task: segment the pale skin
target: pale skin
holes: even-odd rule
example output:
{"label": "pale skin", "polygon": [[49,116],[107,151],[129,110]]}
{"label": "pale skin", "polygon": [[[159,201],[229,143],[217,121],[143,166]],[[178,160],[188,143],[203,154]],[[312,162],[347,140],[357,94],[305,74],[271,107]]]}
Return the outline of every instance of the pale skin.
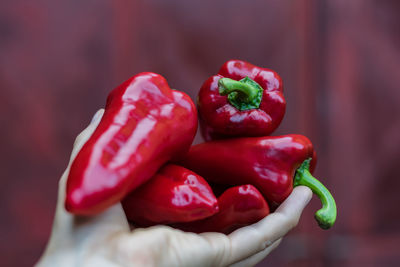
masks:
{"label": "pale skin", "polygon": [[273,250],[278,246],[282,239],[292,228],[296,226],[303,210],[312,197],[312,193],[309,188],[302,186],[296,187],[288,198],[281,204],[277,210],[257,223],[241,228],[228,235],[217,233],[208,233],[196,234],[182,231],[166,226],[131,229],[123,212],[121,204],[116,204],[101,214],[90,217],[78,217],[67,212],[64,207],[65,187],[70,165],[78,152],[91,135],[97,126],[105,110],[99,110],[95,115],[91,123],[76,139],[68,165],[59,182],[59,189],[57,207],[51,235],[45,251],[36,266],[40,267],[55,266],[59,267],[84,266],[108,267],[133,266],[227,266],[253,266],[262,260]]}

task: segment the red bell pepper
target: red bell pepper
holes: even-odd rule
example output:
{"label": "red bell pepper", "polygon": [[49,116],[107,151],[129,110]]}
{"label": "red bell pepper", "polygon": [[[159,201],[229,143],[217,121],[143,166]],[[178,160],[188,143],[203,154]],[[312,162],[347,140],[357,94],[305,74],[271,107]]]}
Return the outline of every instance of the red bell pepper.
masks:
{"label": "red bell pepper", "polygon": [[218,202],[207,182],[200,176],[189,170],[180,166],[171,164],[167,164],[160,169],[154,177],[128,195],[122,202],[123,207],[128,220],[140,226],[149,226],[157,224],[162,224],[182,222],[189,222],[206,218],[218,212]]}
{"label": "red bell pepper", "polygon": [[260,220],[269,214],[269,206],[260,192],[253,185],[243,185],[234,187],[228,189],[218,198],[219,212],[212,216],[199,221],[183,224],[175,224],[174,227],[187,231],[198,233],[205,232],[219,232],[228,234],[239,228],[256,222]]}
{"label": "red bell pepper", "polygon": [[311,160],[311,170],[315,167],[316,155],[311,142],[305,137],[301,135],[286,135],[271,137],[249,137],[214,141],[203,143],[192,147],[184,159],[182,165],[192,170],[211,182],[231,185],[252,184],[260,191],[272,206],[283,202],[291,192],[294,185],[307,185],[320,198],[324,207],[316,213],[316,218],[322,228],[328,228],[332,226],[336,218],[336,207],[334,199],[326,188],[312,176],[309,170]]}
{"label": "red bell pepper", "polygon": [[199,92],[197,104],[198,106],[201,131],[205,140],[218,139],[222,139],[227,137],[250,136],[265,136],[270,134],[278,127],[284,116],[286,104],[283,94],[283,87],[281,78],[277,73],[271,70],[258,67],[244,61],[238,60],[229,60],[220,69],[218,74],[211,77],[204,82]]}
{"label": "red bell pepper", "polygon": [[182,92],[170,89],[165,79],[160,75],[154,73],[146,72],[137,75],[129,79],[113,90],[108,96],[104,114],[99,125],[92,135],[82,148],[72,163],[67,183],[67,191],[65,205],[66,209],[73,213],[83,215],[95,214],[118,202],[131,191],[151,178],[164,163],[185,153],[191,144],[197,130],[197,116],[194,104],[188,96]]}

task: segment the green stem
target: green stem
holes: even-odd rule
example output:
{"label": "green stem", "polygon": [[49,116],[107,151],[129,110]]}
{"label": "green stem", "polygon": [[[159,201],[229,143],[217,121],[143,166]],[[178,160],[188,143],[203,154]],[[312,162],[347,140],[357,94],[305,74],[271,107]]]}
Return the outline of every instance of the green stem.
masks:
{"label": "green stem", "polygon": [[220,95],[228,95],[228,99],[229,103],[241,111],[246,110],[259,108],[261,101],[262,97],[263,89],[260,85],[253,80],[248,77],[238,81],[228,78],[222,78],[218,81],[219,91]]}
{"label": "green stem", "polygon": [[332,227],[336,220],[337,212],[336,204],[334,199],[330,192],[324,185],[311,175],[309,171],[309,167],[311,159],[308,159],[303,162],[301,166],[297,169],[294,181],[294,186],[303,185],[309,187],[320,199],[322,203],[322,208],[315,213],[315,218],[322,229],[328,229]]}

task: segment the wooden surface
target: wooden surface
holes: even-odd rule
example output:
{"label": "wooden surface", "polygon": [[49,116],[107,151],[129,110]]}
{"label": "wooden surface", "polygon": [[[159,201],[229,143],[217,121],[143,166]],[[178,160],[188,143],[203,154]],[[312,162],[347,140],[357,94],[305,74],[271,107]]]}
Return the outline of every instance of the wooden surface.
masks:
{"label": "wooden surface", "polygon": [[217,71],[224,61],[235,57],[275,70],[283,77],[288,108],[283,123],[275,134],[298,133],[307,135],[315,144],[319,159],[316,174],[332,191],[338,203],[338,222],[330,231],[321,231],[313,220],[313,213],[320,205],[315,197],[303,215],[298,227],[287,236],[279,247],[260,266],[398,266],[400,259],[396,246],[400,241],[399,219],[400,181],[397,176],[400,157],[400,1],[388,0],[260,1],[186,1],[182,0],[120,1],[17,1],[5,0],[0,5],[0,137],[1,184],[0,189],[0,253],[2,266],[31,266],[39,257],[49,236],[55,205],[58,180],[66,166],[75,136],[86,126],[97,109],[103,107],[108,91],[132,75],[142,71],[155,71],[166,77],[172,87],[185,91],[194,99],[202,82]]}

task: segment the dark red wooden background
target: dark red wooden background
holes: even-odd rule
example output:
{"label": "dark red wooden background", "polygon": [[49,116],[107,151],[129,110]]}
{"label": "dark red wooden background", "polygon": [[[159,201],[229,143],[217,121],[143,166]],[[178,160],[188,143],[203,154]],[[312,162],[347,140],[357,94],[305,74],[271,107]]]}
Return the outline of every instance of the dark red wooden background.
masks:
{"label": "dark red wooden background", "polygon": [[297,229],[289,234],[280,247],[259,266],[395,266],[400,264],[398,249],[400,242],[399,214],[400,110],[400,1],[381,0],[237,1],[187,1],[183,0],[117,1],[93,1],[7,0],[0,3],[0,157],[1,171],[0,202],[0,257],[2,266],[30,266],[38,259],[49,236],[55,205],[58,180],[66,165],[75,136],[86,126],[97,109],[104,106],[106,96],[112,88],[135,73],[151,70],[164,75],[172,87],[185,91],[194,99],[201,83],[216,71],[225,60],[239,58],[276,70],[283,77],[288,105],[286,117],[276,134],[299,133],[307,135],[315,144],[319,157],[316,175],[329,187],[336,197],[339,212],[337,224],[329,231],[321,231],[313,221],[313,212],[321,205],[315,198],[304,214]]}

